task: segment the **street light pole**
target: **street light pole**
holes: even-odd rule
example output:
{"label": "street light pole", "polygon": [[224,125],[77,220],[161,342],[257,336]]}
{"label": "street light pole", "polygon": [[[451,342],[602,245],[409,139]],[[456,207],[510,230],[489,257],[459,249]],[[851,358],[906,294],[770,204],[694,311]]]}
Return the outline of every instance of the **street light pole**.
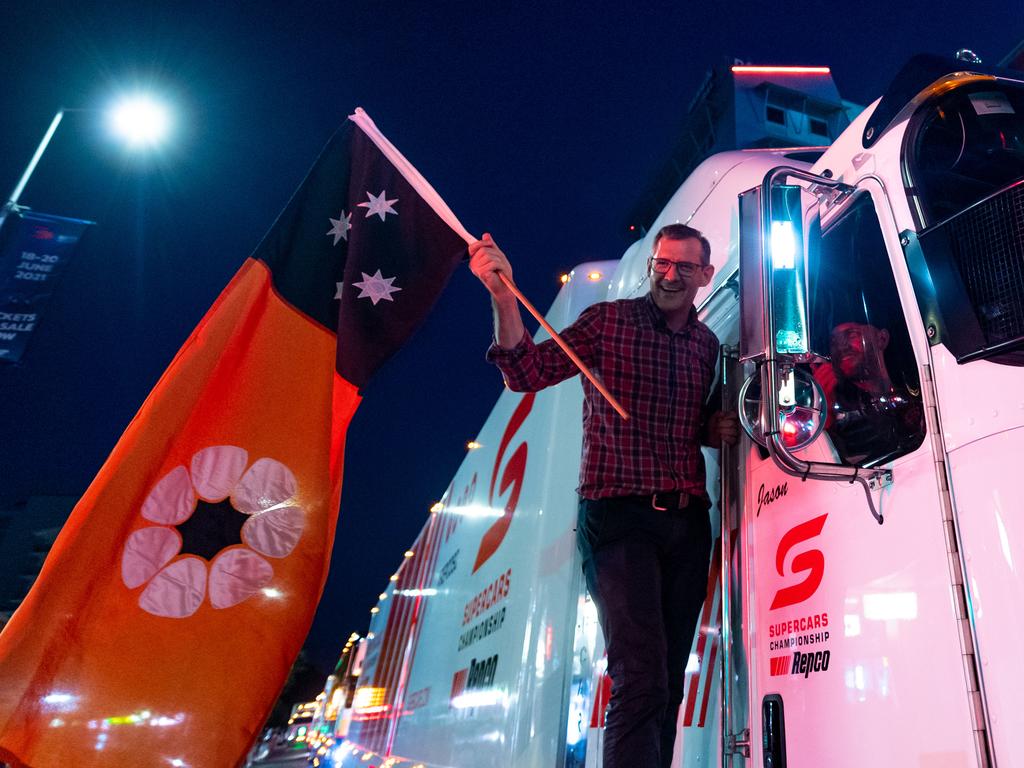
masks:
{"label": "street light pole", "polygon": [[67,110],[61,107],[52,119],[51,123],[19,181],[0,211],[0,229],[8,215],[16,206],[21,194],[52,138]]}
{"label": "street light pole", "polygon": [[7,206],[10,207],[16,204],[23,190],[56,131],[67,109],[61,108],[55,115],[49,127],[15,188],[12,192],[7,202]]}

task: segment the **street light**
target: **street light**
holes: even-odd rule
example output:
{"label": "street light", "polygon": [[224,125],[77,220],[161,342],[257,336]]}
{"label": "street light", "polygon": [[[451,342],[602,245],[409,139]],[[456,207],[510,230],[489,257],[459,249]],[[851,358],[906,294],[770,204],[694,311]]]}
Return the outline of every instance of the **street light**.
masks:
{"label": "street light", "polygon": [[[109,113],[110,125],[116,135],[120,136],[131,148],[155,146],[169,132],[170,122],[169,111],[152,97],[138,95],[119,101]],[[21,194],[53,137],[65,114],[71,112],[96,112],[100,110],[85,108],[61,108],[57,112],[18,182],[0,211],[0,228],[10,212],[16,208]]]}
{"label": "street light", "polygon": [[109,112],[109,120],[112,131],[126,142],[131,149],[156,146],[166,135],[170,127],[170,119],[166,106],[145,95],[137,95],[123,99]]}

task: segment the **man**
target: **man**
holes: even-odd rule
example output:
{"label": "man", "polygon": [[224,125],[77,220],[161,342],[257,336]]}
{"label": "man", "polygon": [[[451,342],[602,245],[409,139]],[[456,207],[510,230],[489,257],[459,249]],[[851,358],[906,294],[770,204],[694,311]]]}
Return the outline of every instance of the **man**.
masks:
{"label": "man", "polygon": [[830,362],[823,361],[813,366],[813,374],[824,391],[829,408],[825,428],[844,461],[855,464],[876,463],[914,449],[922,442],[924,434],[924,420],[919,388],[913,389],[894,386],[884,358],[890,341],[889,330],[857,322],[842,322],[833,329],[830,339]]}
{"label": "man", "polygon": [[[735,442],[739,432],[735,414],[706,416],[705,405],[713,380],[720,343],[697,317],[693,302],[698,289],[709,284],[714,273],[708,241],[696,230],[678,223],[659,230],[647,265],[651,292],[640,298],[600,303],[588,308],[560,335],[629,412],[629,421],[621,418],[588,380],[584,379],[583,442],[579,492],[581,496],[577,533],[588,588],[596,603],[606,643],[612,694],[606,721],[604,759],[605,768],[654,768],[671,765],[678,709],[683,697],[684,671],[706,587],[710,542],[709,506],[700,440]],[[578,370],[552,340],[536,345],[525,331],[515,299],[495,273],[512,277],[510,263],[489,235],[469,246],[471,269],[491,292],[494,315],[494,340],[487,357],[499,366],[510,389],[533,392],[573,376]]]}

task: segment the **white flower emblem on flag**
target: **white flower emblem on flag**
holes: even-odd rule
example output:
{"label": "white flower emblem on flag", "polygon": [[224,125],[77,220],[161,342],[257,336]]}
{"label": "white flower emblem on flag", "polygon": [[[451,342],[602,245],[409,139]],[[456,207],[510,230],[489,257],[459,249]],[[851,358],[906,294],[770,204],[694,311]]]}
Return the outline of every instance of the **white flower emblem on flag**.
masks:
{"label": "white flower emblem on flag", "polygon": [[[213,608],[222,609],[237,605],[263,589],[273,579],[273,567],[265,558],[281,558],[290,554],[300,538],[304,524],[304,509],[291,502],[298,487],[291,469],[274,459],[260,458],[246,469],[249,454],[241,447],[220,444],[200,450],[192,458],[189,469],[179,464],[154,485],[142,506],[142,518],[158,525],[144,527],[129,534],[122,556],[122,581],[129,590],[147,584],[138,600],[141,609],[158,616],[182,619],[196,612],[207,595]],[[217,509],[222,516],[242,515],[239,538],[208,557],[190,552],[178,557],[186,543],[180,528],[186,525],[203,505],[203,509]]]}

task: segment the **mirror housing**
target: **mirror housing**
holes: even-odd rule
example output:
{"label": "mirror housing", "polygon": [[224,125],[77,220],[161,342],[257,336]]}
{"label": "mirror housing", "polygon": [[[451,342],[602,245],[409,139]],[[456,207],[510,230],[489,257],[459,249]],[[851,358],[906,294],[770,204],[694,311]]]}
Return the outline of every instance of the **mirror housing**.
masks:
{"label": "mirror housing", "polygon": [[[767,183],[739,195],[740,236],[739,261],[741,291],[744,297],[741,307],[740,361],[762,360],[774,357],[774,353],[803,359],[809,353],[804,232],[801,199],[802,187],[796,185]],[[767,344],[768,324],[764,297],[770,297],[774,344]]]}

